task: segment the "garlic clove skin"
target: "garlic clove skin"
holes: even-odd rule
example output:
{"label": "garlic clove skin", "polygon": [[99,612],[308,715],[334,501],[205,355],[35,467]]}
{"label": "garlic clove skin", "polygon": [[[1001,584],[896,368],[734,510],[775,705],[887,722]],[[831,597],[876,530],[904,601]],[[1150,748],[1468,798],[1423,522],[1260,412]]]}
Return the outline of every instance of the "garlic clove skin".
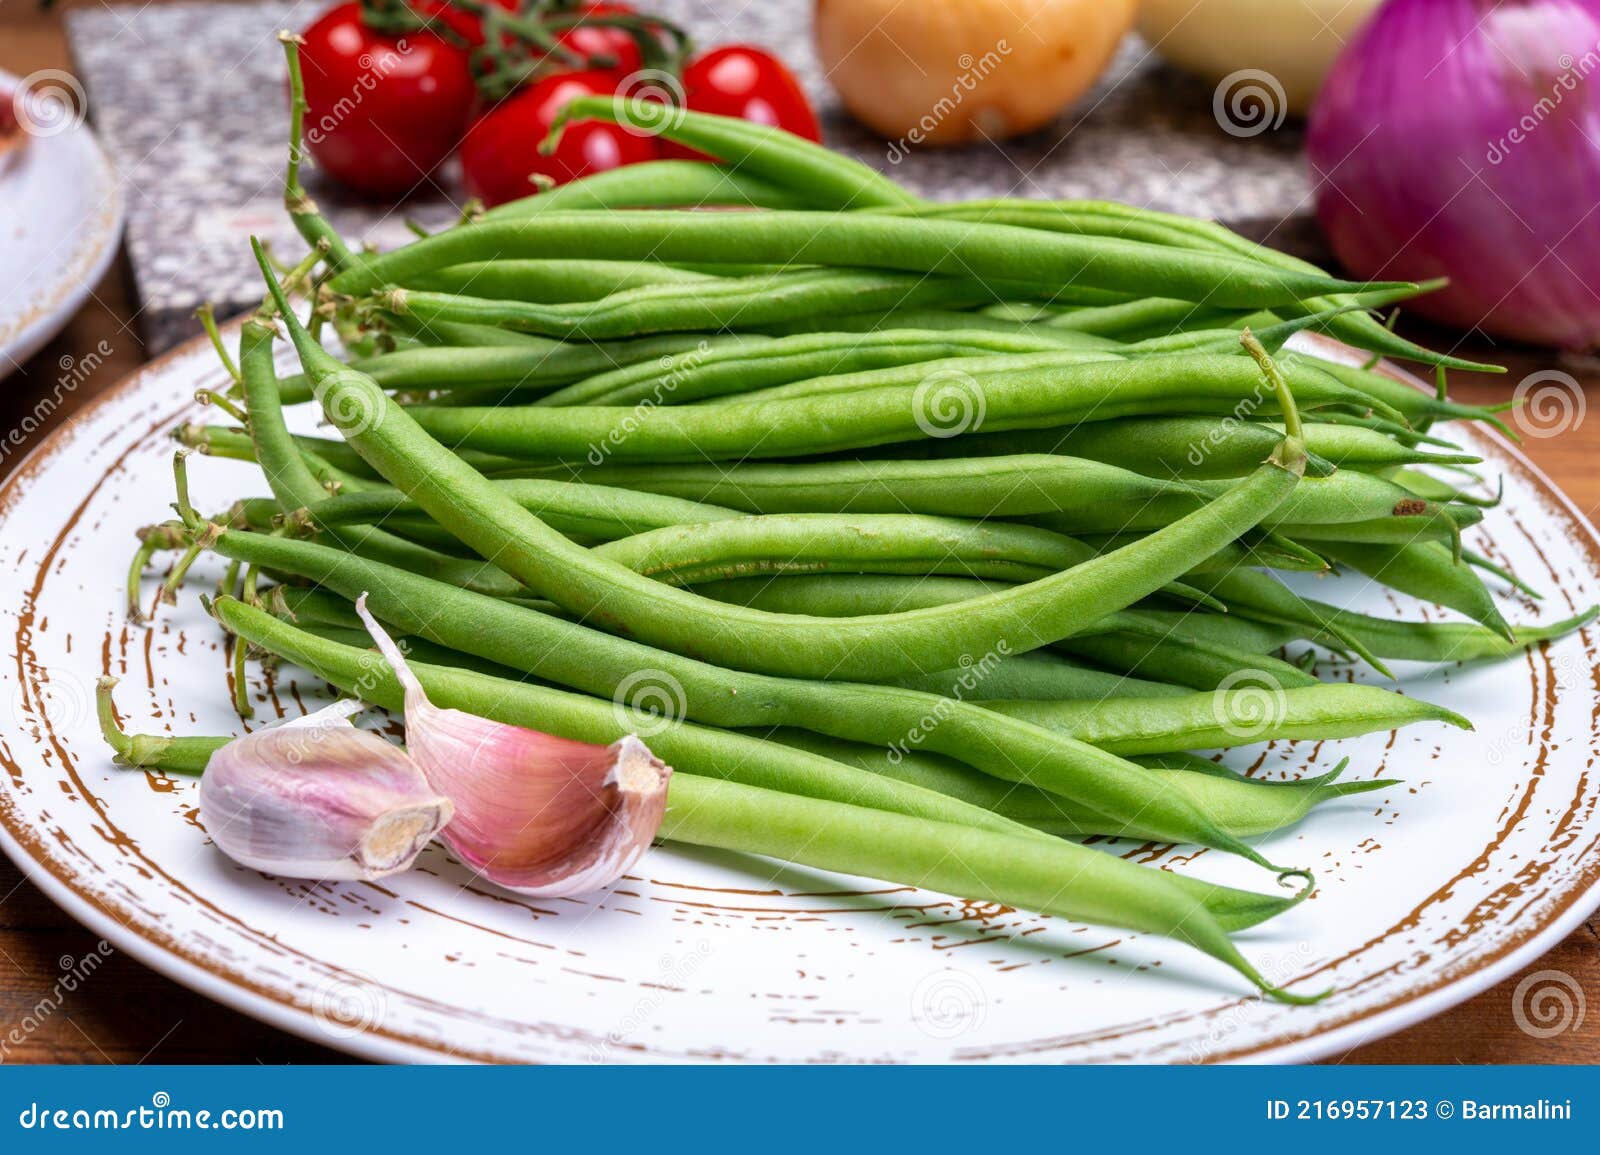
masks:
{"label": "garlic clove skin", "polygon": [[374,880],[409,868],[420,852],[454,816],[453,803],[430,788],[424,775],[403,750],[340,719],[361,708],[359,703],[342,703],[304,718],[248,734],[213,754],[200,783],[200,817],[214,843],[230,858],[242,865],[277,875],[324,880]]}
{"label": "garlic clove skin", "polygon": [[456,818],[440,837],[473,869],[502,888],[534,896],[572,897],[605,888],[629,869],[648,848],[664,817],[671,771],[634,735],[605,746],[572,740],[432,705],[391,638],[368,612],[364,594],[355,605],[378,647],[405,690],[407,749],[430,785],[456,803]]}

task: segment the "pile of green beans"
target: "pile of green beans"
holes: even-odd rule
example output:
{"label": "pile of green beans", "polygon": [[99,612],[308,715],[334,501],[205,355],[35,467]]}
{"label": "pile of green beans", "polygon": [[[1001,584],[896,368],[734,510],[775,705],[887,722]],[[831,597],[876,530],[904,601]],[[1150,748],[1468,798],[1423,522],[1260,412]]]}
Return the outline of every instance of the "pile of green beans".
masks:
{"label": "pile of green beans", "polygon": [[[935,206],[868,168],[770,128],[622,100],[581,98],[562,117],[626,120],[716,159],[640,164],[536,194],[385,254],[352,252],[305,199],[292,152],[285,201],[313,251],[316,306],[302,322],[258,248],[267,297],[241,332],[232,425],[183,426],[186,446],[256,465],[267,491],[208,516],[195,508],[178,458],[178,517],[143,533],[132,582],[159,549],[180,551],[169,586],[205,551],[228,563],[213,615],[233,637],[237,686],[247,652],[271,654],[388,708],[401,693],[358,631],[356,597],[412,648],[416,672],[437,703],[591,742],[639,729],[677,772],[661,837],[873,876],[1176,938],[1228,964],[1272,998],[1306,1000],[1267,983],[1236,951],[1231,933],[1297,908],[1311,877],[1251,843],[1395,782],[1356,767],[1282,781],[1241,775],[1194,752],[1470,722],[1417,696],[1326,672],[1327,663],[1445,662],[1497,660],[1591,623],[1597,611],[1538,628],[1510,626],[1485,578],[1533,591],[1461,542],[1496,504],[1456,473],[1480,461],[1448,438],[1446,421],[1497,421],[1496,413],[1408,387],[1377,369],[1334,366],[1284,346],[1300,330],[1325,331],[1370,352],[1446,368],[1483,368],[1400,339],[1369,312],[1428,286],[1348,283],[1205,222],[1105,203],[995,201]],[[1136,864],[1077,841],[1090,836],[1201,844],[1304,880],[1291,895],[1232,890]],[[1303,596],[1270,571],[1338,568],[1456,611],[1467,621],[1390,621]],[[117,727],[104,689],[104,730],[121,761],[197,774],[223,739],[127,735]],[[292,436],[283,407],[313,403],[336,436]],[[272,343],[287,333],[301,372],[279,379]],[[320,339],[330,321],[354,356],[341,362]]]}

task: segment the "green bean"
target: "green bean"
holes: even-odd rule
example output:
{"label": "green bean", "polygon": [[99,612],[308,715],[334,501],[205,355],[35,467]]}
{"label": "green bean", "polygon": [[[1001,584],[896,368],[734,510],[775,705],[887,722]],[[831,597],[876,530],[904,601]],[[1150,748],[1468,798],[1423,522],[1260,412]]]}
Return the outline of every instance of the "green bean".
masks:
{"label": "green bean", "polygon": [[1520,625],[1513,628],[1514,642],[1501,633],[1476,623],[1407,621],[1379,618],[1303,599],[1298,599],[1324,621],[1328,632],[1326,639],[1310,635],[1307,640],[1324,641],[1324,645],[1355,644],[1377,657],[1426,662],[1469,661],[1506,658],[1531,645],[1560,638],[1589,624],[1600,611],[1598,606],[1568,619],[1541,626]]}
{"label": "green bean", "polygon": [[1457,419],[1480,421],[1491,425],[1516,441],[1515,435],[1495,416],[1493,408],[1465,405],[1438,398],[1384,372],[1359,368],[1301,354],[1291,354],[1284,359],[1286,363],[1298,364],[1310,369],[1317,369],[1337,381],[1382,402],[1404,414],[1408,421],[1414,422],[1427,418],[1442,420]]}
{"label": "green bean", "polygon": [[[1009,456],[931,459],[845,460],[811,463],[704,465],[603,465],[578,471],[584,482],[614,485],[765,514],[792,513],[912,513],[974,518],[1051,516],[1040,521],[1061,533],[1118,532],[1159,527],[1196,508],[1222,488],[1218,483],[1161,481],[1106,463],[1055,455],[1021,454]],[[1274,513],[1269,524],[1333,526],[1393,516],[1409,536],[1431,531],[1444,536],[1482,516],[1465,507],[1437,507],[1410,497],[1396,485],[1359,473],[1342,471],[1324,479],[1307,479],[1285,505],[1293,515]]]}
{"label": "green bean", "polygon": [[741,177],[752,177],[783,190],[802,190],[808,202],[825,208],[844,209],[920,204],[920,199],[867,166],[787,132],[739,118],[696,112],[677,106],[617,97],[577,97],[563,106],[552,125],[550,137],[540,146],[542,152],[552,150],[567,125],[575,120],[602,119],[711,155]]}
{"label": "green bean", "polygon": [[[522,478],[495,483],[502,492],[561,531],[603,541],[625,538],[663,527],[712,522],[742,517],[738,511],[691,501],[606,486]],[[396,516],[405,517],[420,514],[420,507],[401,491],[387,485],[327,498],[311,507],[292,512],[291,524],[322,527],[356,523],[379,523]]]}
{"label": "green bean", "polygon": [[1349,650],[1387,677],[1392,674],[1359,633],[1346,630],[1337,611],[1318,602],[1303,598],[1272,576],[1242,567],[1235,570],[1196,575],[1196,583],[1223,600],[1237,613],[1269,623],[1276,623],[1291,631],[1292,636],[1325,645],[1333,650]]}
{"label": "green bean", "polygon": [[[1445,504],[1420,498],[1401,486],[1374,475],[1350,470],[1340,470],[1329,477],[1307,478],[1291,497],[1262,523],[1264,527],[1305,526],[1331,527],[1353,522],[1376,521],[1392,518],[1412,526],[1437,522],[1449,536],[1482,520],[1482,511],[1467,505]],[[1228,487],[1228,481],[1196,479],[1190,483],[1197,490],[1214,495]],[[1296,530],[1284,530],[1294,537]]]}
{"label": "green bean", "polygon": [[1224,306],[1268,307],[1322,293],[1394,290],[1400,283],[1355,284],[1324,276],[1272,269],[1248,260],[1137,243],[1040,233],[1008,226],[908,219],[864,213],[688,213],[632,211],[541,214],[524,220],[500,221],[450,230],[365,260],[338,273],[330,283],[335,292],[357,297],[439,268],[484,259],[563,257],[580,250],[593,259],[843,265],[1053,287],[1065,282],[1138,294],[1158,283],[1166,295]]}
{"label": "green bean", "polygon": [[[1017,431],[999,435],[981,433],[952,442],[937,442],[934,448],[962,453],[1055,453],[1088,458],[1156,475],[1180,475],[1188,479],[1240,477],[1275,447],[1282,426],[1226,418],[1184,417],[1142,417],[1090,422],[1066,428]],[[1308,455],[1342,468],[1376,471],[1411,464],[1475,464],[1482,458],[1465,453],[1439,454],[1397,444],[1393,439],[1368,429],[1318,422],[1305,423]]]}
{"label": "green bean", "polygon": [[1220,924],[1186,886],[1164,883],[1158,888],[1146,884],[1147,868],[1064,841],[1047,842],[803,799],[773,799],[768,792],[686,775],[695,789],[678,791],[662,827],[663,837],[784,858],[850,874],[863,874],[953,894],[990,896],[1009,905],[1174,937],[1227,963],[1272,999],[1300,1004],[1323,996],[1296,996],[1272,986],[1240,956]]}
{"label": "green bean", "polygon": [[1060,651],[1128,675],[1166,682],[1196,690],[1213,690],[1250,678],[1268,678],[1281,687],[1316,686],[1317,679],[1297,666],[1264,653],[1236,649],[1217,642],[1204,641],[1192,635],[1179,634],[1157,637],[1147,633],[1114,632],[1086,633],[1063,640],[1055,646]]}
{"label": "green bean", "polygon": [[[924,461],[899,459],[770,464],[596,466],[578,472],[586,483],[602,483],[724,506],[758,514],[803,513],[912,513],[974,518],[1015,517],[1117,503],[1119,508],[1143,508],[1150,502],[1169,502],[1190,492],[1186,483],[1153,479],[1113,466],[1066,457],[1020,455],[1003,457]],[[1193,508],[1196,499],[1187,499],[1184,508]]]}
{"label": "green bean", "polygon": [[[532,344],[503,347],[416,347],[352,361],[349,367],[366,374],[386,389],[423,390],[552,389],[625,366],[660,363],[665,358],[691,357],[726,348],[750,348],[769,340],[755,334],[684,334],[591,344],[530,337]],[[312,400],[310,385],[303,377],[288,377],[282,382],[284,404]]]}
{"label": "green bean", "polygon": [[1134,341],[1193,328],[1213,329],[1225,324],[1239,329],[1246,318],[1254,315],[1254,310],[1215,308],[1184,300],[1146,297],[1111,305],[1073,309],[1043,322],[1045,326],[1116,338],[1122,341]]}
{"label": "green bean", "polygon": [[[291,440],[319,482],[348,479],[381,482],[381,477],[341,440],[295,435]],[[258,462],[255,446],[248,431],[242,428],[185,423],[174,431],[175,439],[205,455],[248,462]],[[527,468],[527,462],[465,450],[460,456],[476,468],[487,471]]]}
{"label": "green bean", "polygon": [[[663,528],[608,542],[595,552],[636,572],[678,585],[696,585],[752,575],[821,572],[924,575],[945,574],[1016,581],[1034,580],[1095,558],[1097,551],[1067,536],[1035,527],[908,514],[869,514],[859,515],[801,514],[709,519],[665,521],[673,512],[662,510]],[[1176,599],[1224,607],[1176,581],[1159,591]],[[649,504],[645,495],[635,495],[635,503]]]}
{"label": "green bean", "polygon": [[[968,604],[876,618],[828,623],[728,606],[642,577],[573,543],[531,515],[431,437],[369,379],[332,359],[285,308],[285,321],[306,370],[323,386],[321,398],[326,415],[362,456],[462,541],[535,591],[579,615],[598,614],[601,622],[668,649],[700,655],[718,663],[782,674],[839,678],[882,677],[956,666],[964,654],[984,654],[1003,638],[1018,653],[1037,648],[1158,590],[1211,551],[1245,533],[1292,491],[1304,466],[1293,399],[1282,377],[1273,378],[1291,429],[1281,452],[1225,496],[1125,549],[1025,585],[981,597]],[[276,299],[283,295],[265,259],[260,261]],[[540,410],[551,417],[601,410]]]}
{"label": "green bean", "polygon": [[[1178,629],[1151,610],[1106,615],[1056,643],[1054,648],[1110,669],[1198,689],[1213,689],[1243,671],[1267,674],[1283,685],[1313,685],[1316,679],[1287,662]],[[996,588],[977,580],[939,576],[911,578],[887,576],[815,575],[711,583],[700,590],[737,603],[776,612],[843,619],[965,603]]]}
{"label": "green bean", "polygon": [[591,301],[622,291],[653,285],[713,285],[719,277],[655,262],[595,261],[576,259],[549,259],[526,261],[482,261],[453,266],[424,275],[413,284],[416,289],[442,293],[552,304]]}
{"label": "green bean", "polygon": [[497,326],[523,332],[582,341],[602,341],[670,332],[748,328],[795,317],[819,318],[900,306],[965,306],[993,298],[993,291],[980,282],[963,278],[888,271],[862,271],[839,268],[803,268],[747,277],[705,278],[688,294],[679,283],[650,284],[622,290],[600,298],[544,304],[521,297],[515,300],[398,287],[378,293],[374,299],[381,309],[429,324],[439,321]]}
{"label": "green bean", "polygon": [[985,707],[1124,755],[1229,747],[1277,740],[1338,739],[1391,730],[1423,721],[1436,721],[1471,730],[1470,722],[1454,712],[1378,687],[1349,684],[1280,687],[1264,676],[1244,687],[1154,700],[1146,698],[1107,699],[1097,702],[985,701]]}
{"label": "green bean", "polygon": [[1457,502],[1486,509],[1493,508],[1500,504],[1504,495],[1504,479],[1502,475],[1495,496],[1482,495],[1461,487],[1454,486],[1440,479],[1415,469],[1400,468],[1386,473],[1388,479],[1420,497],[1438,502]]}
{"label": "green bean", "polygon": [[[597,462],[609,458],[656,461],[789,457],[862,448],[967,431],[1037,428],[1153,412],[1213,412],[1230,409],[1241,398],[1265,399],[1254,366],[1244,358],[1181,356],[1040,366],[1038,358],[1082,359],[1082,353],[1018,355],[1028,366],[1009,372],[987,370],[1000,357],[984,358],[982,379],[956,371],[932,377],[915,365],[855,375],[859,379],[886,378],[897,383],[840,394],[778,402],[648,408],[586,407],[504,409],[416,406],[406,411],[421,429],[446,444],[514,456]],[[1346,404],[1352,395],[1329,382],[1324,391],[1313,376],[1295,383],[1297,403]]]}
{"label": "green bean", "polygon": [[[1303,998],[1272,988],[1238,953],[1208,906],[1213,900],[1236,926],[1254,921],[1246,912],[1264,903],[1263,917],[1279,911],[1272,898],[1218,887],[1214,898],[1159,872],[1072,843],[1009,832],[1013,825],[957,800],[772,743],[684,725],[652,736],[654,753],[676,766],[660,838],[781,857],[811,866],[994,899],[1067,917],[1104,921],[1177,938],[1229,964],[1270,996],[1297,1002]],[[585,741],[611,741],[626,731],[628,720],[606,703],[464,671],[417,663],[413,670],[435,703]],[[237,634],[378,705],[397,710],[402,704],[401,687],[375,654],[321,641],[229,598],[216,602],[217,617]],[[905,814],[906,810],[961,815],[952,822]],[[967,817],[995,826],[976,839],[980,826],[959,824]],[[895,802],[897,808],[868,809],[874,799]],[[806,796],[786,789],[795,785],[807,788]]]}
{"label": "green bean", "polygon": [[637,364],[594,375],[540,398],[535,404],[546,406],[589,405],[627,405],[649,400],[679,404],[753,390],[816,376],[845,374],[986,352],[1029,352],[1055,348],[1049,342],[979,330],[890,330],[868,333],[808,333],[767,341],[754,347],[717,348],[670,364]]}
{"label": "green bean", "polygon": [[707,581],[761,574],[821,572],[897,574],[946,574],[1029,582],[1094,558],[1094,551],[1060,534],[1028,526],[908,514],[788,514],[729,519],[700,524],[677,524],[611,542],[595,552],[637,572],[677,585],[695,585]]}
{"label": "green bean", "polygon": [[[271,345],[274,335],[269,318],[257,315],[241,327],[239,363],[250,420],[249,434],[266,480],[285,512],[325,500],[329,495],[304,459],[303,452],[284,424],[276,388],[276,373]],[[372,526],[353,525],[332,531],[330,536],[340,544],[404,568],[438,574],[463,587],[494,596],[511,596],[524,591],[518,581],[491,563],[450,558]]]}
{"label": "green bean", "polygon": [[750,173],[700,161],[660,160],[634,164],[595,174],[489,209],[480,215],[479,222],[521,219],[544,212],[627,208],[729,206],[774,209],[828,207],[806,197],[802,187],[784,188]]}
{"label": "green bean", "polygon": [[[1161,682],[1149,681],[1087,667],[1046,650],[1008,657],[984,670],[981,682],[985,697],[1033,700],[1067,700],[1094,699],[1114,695],[1133,697],[1166,697],[1185,693],[1184,689]],[[892,684],[947,697],[958,697],[973,690],[971,666],[898,679]],[[718,586],[724,600],[739,600],[735,592]]]}
{"label": "green bean", "polygon": [[1433,541],[1401,544],[1372,544],[1341,541],[1318,541],[1316,545],[1337,562],[1369,576],[1396,590],[1461,612],[1510,641],[1516,640],[1487,589],[1469,566],[1455,561],[1447,548]]}
{"label": "green bean", "polygon": [[[964,311],[928,309],[892,309],[887,311],[858,313],[830,319],[827,326],[833,331],[868,332],[902,329],[945,330],[979,330],[1043,342],[1057,348],[1092,348],[1115,349],[1117,342],[1085,333],[1020,323],[988,314],[984,310]],[[773,335],[797,335],[813,331],[813,324],[807,321],[793,321],[763,326],[761,331]],[[1052,291],[1053,296],[1088,295],[1091,291],[1064,286]]]}
{"label": "green bean", "polygon": [[[884,776],[918,784],[958,798],[1059,838],[1103,834],[1094,828],[1101,819],[1054,795],[1025,786],[1003,785],[953,760],[918,752],[890,754],[878,748],[794,730],[778,730],[764,736],[769,740],[795,747]],[[1268,834],[1295,824],[1321,802],[1395,786],[1395,780],[1335,782],[1343,767],[1314,778],[1284,781],[1243,777],[1198,758],[1207,769],[1198,772],[1187,767],[1171,769],[1171,788],[1190,794],[1204,808],[1219,807],[1239,815],[1254,835]],[[1118,837],[1149,838],[1135,826],[1124,830]],[[1228,911],[1234,917],[1254,914],[1248,910]],[[1211,908],[1218,918],[1228,917],[1213,904]]]}
{"label": "green bean", "polygon": [[682,713],[711,725],[738,727],[784,725],[817,728],[840,737],[883,744],[914,744],[955,757],[997,777],[1031,783],[1064,795],[1115,822],[1132,813],[1178,840],[1199,842],[1264,861],[1225,829],[1226,814],[1199,814],[1185,801],[1163,797],[1158,776],[1100,751],[958,701],[889,686],[793,680],[728,671],[513,604],[476,595],[312,543],[230,531],[216,535],[214,547],[221,554],[308,579],[350,598],[365,592],[373,612],[402,632],[559,683],[624,700],[663,692],[673,700],[670,718]]}

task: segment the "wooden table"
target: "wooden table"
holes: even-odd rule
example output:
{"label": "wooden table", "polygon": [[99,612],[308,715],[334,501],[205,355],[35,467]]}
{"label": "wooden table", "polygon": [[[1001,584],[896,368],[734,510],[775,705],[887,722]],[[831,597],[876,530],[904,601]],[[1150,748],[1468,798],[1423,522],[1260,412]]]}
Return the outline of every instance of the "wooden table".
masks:
{"label": "wooden table", "polygon": [[[0,1060],[11,1062],[218,1063],[341,1062],[341,1056],[236,1014],[161,977],[118,951],[91,981],[46,1013],[63,959],[81,959],[98,941],[55,908],[10,862],[0,858]],[[1356,1048],[1336,1061],[1374,1063],[1600,1063],[1600,920],[1597,915],[1528,970],[1456,1008],[1405,1032]],[[55,388],[59,361],[107,342],[112,351],[34,437],[40,441],[79,407],[145,361],[126,267],[120,259],[96,288],[89,302],[55,340],[0,386],[0,428],[13,428],[39,397]],[[1560,437],[1529,441],[1525,451],[1592,518],[1600,504],[1600,412]],[[1587,1015],[1581,1028],[1545,1040],[1519,1030],[1512,1013],[1513,992],[1525,976],[1549,968],[1570,974],[1588,995]],[[0,9],[0,66],[22,75],[45,67],[71,68],[56,17],[38,14],[23,0],[11,0]],[[1538,351],[1494,349],[1478,344],[1467,353],[1510,365],[1510,375],[1499,379],[1453,377],[1453,392],[1467,401],[1501,400],[1525,373],[1558,367],[1600,392],[1600,362],[1558,358]],[[7,1044],[7,1031],[31,1015],[39,1021],[20,1045]],[[1442,348],[1448,335],[1420,333],[1416,337]]]}

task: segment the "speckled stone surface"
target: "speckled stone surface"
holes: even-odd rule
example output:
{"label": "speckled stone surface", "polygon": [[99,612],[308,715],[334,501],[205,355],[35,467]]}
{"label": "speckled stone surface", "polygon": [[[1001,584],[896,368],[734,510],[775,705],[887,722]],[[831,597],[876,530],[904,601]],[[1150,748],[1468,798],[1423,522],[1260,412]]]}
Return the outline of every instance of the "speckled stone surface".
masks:
{"label": "speckled stone surface", "polygon": [[[100,134],[128,190],[127,242],[144,309],[140,320],[151,348],[158,351],[197,331],[191,310],[208,298],[225,314],[250,306],[260,296],[246,241],[251,232],[272,239],[286,255],[299,249],[279,202],[287,118],[279,28],[304,26],[326,6],[324,0],[264,3],[82,8],[67,13],[69,32]],[[1106,198],[1249,224],[1258,233],[1304,217],[1309,201],[1299,132],[1291,123],[1245,138],[1224,133],[1212,114],[1213,89],[1163,66],[1132,36],[1096,89],[1049,129],[998,148],[987,144],[951,151],[919,150],[891,164],[888,145],[849,119],[829,90],[809,47],[809,5],[795,0],[660,0],[647,6],[683,23],[702,45],[736,38],[768,46],[791,63],[820,109],[828,144],[892,174],[919,193],[944,200],[999,195]],[[310,171],[307,188],[345,234],[384,247],[407,240],[406,218],[434,227],[453,219],[462,196],[450,167],[400,206],[362,204]]]}

